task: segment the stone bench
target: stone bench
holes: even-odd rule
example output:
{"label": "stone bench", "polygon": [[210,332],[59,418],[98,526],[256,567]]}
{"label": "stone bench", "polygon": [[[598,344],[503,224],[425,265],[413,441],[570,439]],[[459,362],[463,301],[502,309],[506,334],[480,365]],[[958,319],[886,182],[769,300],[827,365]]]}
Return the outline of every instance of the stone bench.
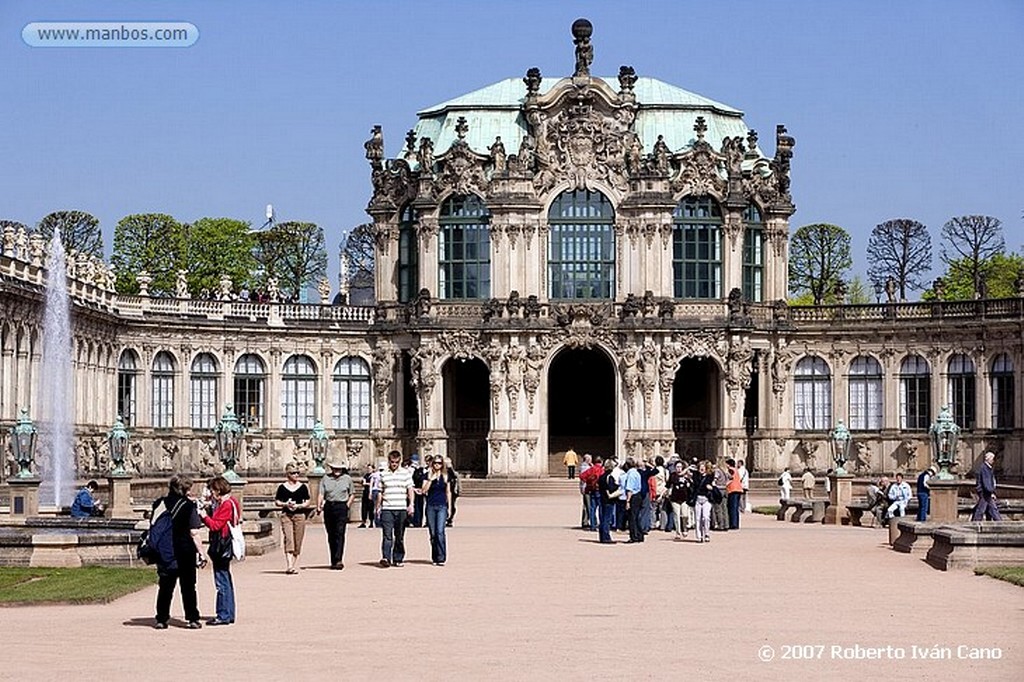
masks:
{"label": "stone bench", "polygon": [[[804,522],[809,523],[823,523],[825,516],[825,512],[830,502],[825,499],[779,499],[779,510],[775,518],[780,521],[786,521],[787,514],[791,514],[789,520],[794,523]],[[806,512],[810,513],[807,518],[803,518]]]}
{"label": "stone bench", "polygon": [[931,546],[934,532],[938,529],[948,527],[949,523],[925,521],[921,522],[906,518],[897,519],[896,526],[899,533],[892,544],[892,550],[913,555],[924,559]]}
{"label": "stone bench", "polygon": [[1018,522],[972,522],[951,524],[935,529],[932,533],[933,543],[926,556],[927,564],[941,570],[970,569],[977,567],[1012,565],[1024,565],[1024,525]]}

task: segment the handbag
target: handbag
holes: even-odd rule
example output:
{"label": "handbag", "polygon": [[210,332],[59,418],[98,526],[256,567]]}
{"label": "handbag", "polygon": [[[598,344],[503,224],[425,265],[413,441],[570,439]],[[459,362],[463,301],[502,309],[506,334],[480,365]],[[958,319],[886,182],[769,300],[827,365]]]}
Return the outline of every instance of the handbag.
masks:
{"label": "handbag", "polygon": [[711,494],[710,498],[713,504],[717,504],[721,503],[724,498],[721,489],[714,485],[711,490]]}
{"label": "handbag", "polygon": [[241,512],[239,504],[236,499],[234,506],[235,516],[235,523],[228,523],[229,535],[230,557],[237,561],[243,561],[246,556],[246,544],[241,525]]}
{"label": "handbag", "polygon": [[218,564],[226,563],[232,559],[232,544],[230,536],[226,537],[220,532],[211,533],[208,553],[211,559]]}

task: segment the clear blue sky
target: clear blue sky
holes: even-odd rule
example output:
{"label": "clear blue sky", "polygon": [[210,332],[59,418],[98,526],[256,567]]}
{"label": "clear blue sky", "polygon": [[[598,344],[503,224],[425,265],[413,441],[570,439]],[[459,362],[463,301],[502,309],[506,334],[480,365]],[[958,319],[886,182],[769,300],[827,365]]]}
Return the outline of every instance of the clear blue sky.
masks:
{"label": "clear blue sky", "polygon": [[[363,222],[371,185],[362,146],[373,124],[383,124],[388,155],[397,155],[418,110],[539,65],[546,78],[568,75],[574,64],[569,24],[580,15],[594,22],[595,73],[614,75],[621,64],[743,110],[769,154],[774,148],[774,125],[784,123],[797,141],[793,163],[794,227],[815,222],[834,222],[854,234],[855,271],[866,269],[864,252],[871,229],[886,219],[909,216],[926,224],[937,243],[940,226],[952,216],[980,212],[1002,219],[1009,248],[1019,250],[1024,239],[1024,29],[1022,0],[862,0],[578,2],[532,0],[500,3],[464,1],[381,2],[233,0],[102,2],[4,0],[0,5],[0,139],[0,217],[34,224],[52,209],[77,208],[100,217],[109,250],[115,223],[127,213],[166,212],[185,222],[204,216],[230,216],[261,224],[266,203],[274,203],[280,220],[313,220],[325,228],[334,273],[341,230]],[[190,49],[30,48],[21,39],[22,28],[31,21],[179,20],[197,25],[201,37]]]}

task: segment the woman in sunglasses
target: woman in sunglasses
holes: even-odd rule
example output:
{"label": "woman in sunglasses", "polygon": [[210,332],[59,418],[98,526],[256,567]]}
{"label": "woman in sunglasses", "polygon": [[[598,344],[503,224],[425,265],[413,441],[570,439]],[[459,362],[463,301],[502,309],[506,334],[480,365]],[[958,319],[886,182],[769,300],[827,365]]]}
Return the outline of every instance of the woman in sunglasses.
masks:
{"label": "woman in sunglasses", "polygon": [[443,566],[446,560],[447,553],[446,542],[446,524],[448,516],[448,511],[451,506],[451,488],[448,482],[448,475],[443,457],[435,456],[430,461],[428,475],[422,486],[421,491],[426,499],[426,513],[431,545],[432,563],[437,566]]}

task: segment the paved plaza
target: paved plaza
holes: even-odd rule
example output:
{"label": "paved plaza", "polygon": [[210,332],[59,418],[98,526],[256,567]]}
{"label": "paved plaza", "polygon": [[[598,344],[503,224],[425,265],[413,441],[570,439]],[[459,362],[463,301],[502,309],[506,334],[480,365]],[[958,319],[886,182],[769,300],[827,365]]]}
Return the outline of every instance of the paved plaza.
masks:
{"label": "paved plaza", "polygon": [[[715,533],[711,543],[673,542],[670,534],[654,532],[643,545],[599,546],[595,535],[571,527],[578,519],[577,499],[568,494],[547,497],[466,499],[460,504],[456,527],[449,530],[449,563],[442,568],[430,565],[426,529],[409,530],[406,567],[378,569],[380,533],[350,525],[344,572],[326,570],[326,542],[320,525],[307,535],[303,572],[285,576],[278,551],[234,566],[239,622],[233,626],[189,631],[179,619],[165,632],[151,629],[156,586],[105,605],[6,608],[0,611],[5,656],[0,679],[63,680],[85,677],[98,680],[199,678],[264,680],[363,679],[376,671],[382,680],[579,679],[856,679],[1019,680],[1024,669],[1024,589],[968,573],[945,573],[883,547],[885,531],[776,522],[773,517],[745,514],[741,532]],[[212,615],[215,594],[209,569],[200,573],[200,605],[204,615]],[[982,647],[1000,660],[972,660]],[[950,656],[939,660],[913,658],[926,652]],[[178,596],[171,614],[181,618]]]}

